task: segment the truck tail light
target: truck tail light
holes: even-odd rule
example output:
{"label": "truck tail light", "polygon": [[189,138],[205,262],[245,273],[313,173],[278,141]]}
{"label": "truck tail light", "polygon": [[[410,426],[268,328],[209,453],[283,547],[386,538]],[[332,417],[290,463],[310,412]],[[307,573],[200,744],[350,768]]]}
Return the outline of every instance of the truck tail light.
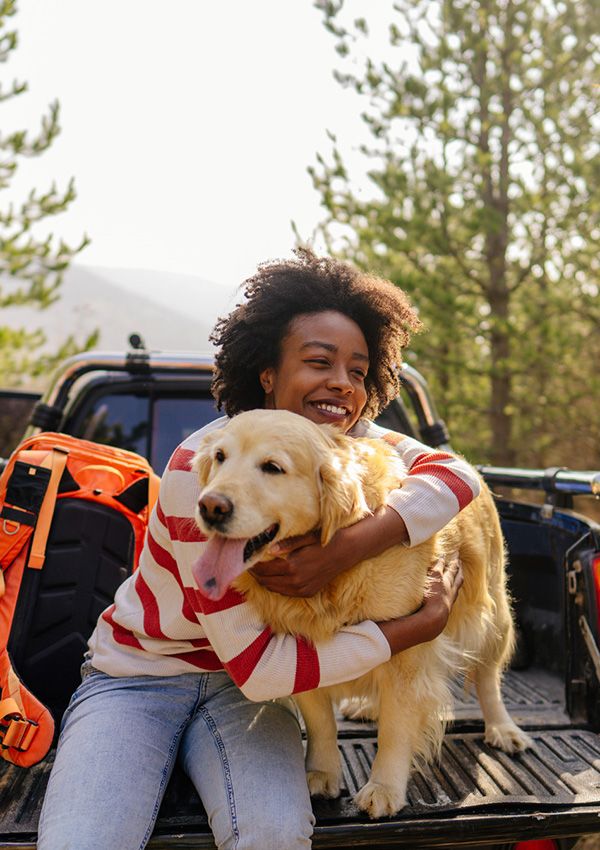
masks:
{"label": "truck tail light", "polygon": [[592,558],[592,572],[595,589],[596,603],[596,613],[598,632],[600,636],[600,552]]}
{"label": "truck tail light", "polygon": [[558,850],[558,845],[553,839],[533,839],[519,842],[513,845],[512,850]]}

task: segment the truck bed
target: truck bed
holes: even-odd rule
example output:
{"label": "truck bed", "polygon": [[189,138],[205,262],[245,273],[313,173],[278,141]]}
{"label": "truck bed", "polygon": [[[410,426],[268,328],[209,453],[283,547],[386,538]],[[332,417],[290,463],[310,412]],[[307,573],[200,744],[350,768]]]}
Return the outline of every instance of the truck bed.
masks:
{"label": "truck bed", "polygon": [[[535,667],[522,671],[508,671],[503,688],[507,706],[514,719],[531,733],[536,748],[513,758],[483,743],[481,717],[476,698],[456,683],[454,721],[445,737],[441,762],[420,775],[413,775],[409,786],[407,807],[398,816],[377,822],[377,828],[353,806],[352,796],[366,780],[376,749],[375,727],[368,722],[340,720],[339,743],[344,767],[345,787],[339,800],[314,800],[317,821],[314,848],[452,846],[453,837],[474,844],[485,844],[487,838],[496,843],[502,836],[512,839],[544,834],[560,837],[579,832],[596,832],[600,826],[600,735],[572,726],[565,711],[562,679]],[[54,753],[33,769],[23,770],[4,762],[0,767],[0,847],[35,847],[35,836],[41,803]],[[170,783],[149,848],[214,848],[205,813],[189,781],[177,770]]]}

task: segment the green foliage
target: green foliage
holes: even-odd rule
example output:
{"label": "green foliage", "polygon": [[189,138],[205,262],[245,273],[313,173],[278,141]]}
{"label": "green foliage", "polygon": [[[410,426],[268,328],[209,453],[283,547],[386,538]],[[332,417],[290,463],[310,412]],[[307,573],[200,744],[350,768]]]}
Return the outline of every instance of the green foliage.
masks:
{"label": "green foliage", "polygon": [[364,116],[371,141],[360,149],[369,164],[370,196],[355,189],[335,137],[329,157],[320,156],[310,172],[327,213],[322,229],[328,245],[340,255],[390,278],[412,295],[429,332],[414,340],[414,362],[430,379],[458,446],[473,460],[498,463],[600,465],[597,406],[600,309],[598,296],[600,223],[600,174],[598,102],[600,98],[600,6],[593,0],[397,0],[390,9],[389,44],[385,60],[359,59],[369,53],[369,26],[353,18],[351,1],[316,2],[348,68],[335,71],[340,84],[353,89],[367,101]]}
{"label": "green foliage", "polygon": [[[56,300],[63,275],[73,257],[89,243],[86,236],[73,248],[50,235],[42,239],[34,234],[40,222],[65,210],[75,198],[74,183],[72,179],[63,191],[53,183],[45,192],[32,189],[19,205],[10,204],[0,212],[0,308],[18,305],[35,305],[43,310]],[[40,354],[39,349],[44,346],[45,338],[41,330],[0,326],[0,386],[15,386],[26,378],[42,376],[61,359],[81,349],[71,335],[57,352]],[[58,102],[53,102],[42,119],[39,130],[34,136],[24,129],[0,134],[0,190],[8,188],[23,159],[38,156],[48,149],[60,131]],[[0,0],[0,63],[6,63],[17,44],[17,32],[6,29],[16,10],[16,0]],[[0,84],[0,102],[19,96],[28,90],[25,82],[13,81],[9,87]],[[93,345],[98,337],[94,333],[84,342],[84,348]]]}

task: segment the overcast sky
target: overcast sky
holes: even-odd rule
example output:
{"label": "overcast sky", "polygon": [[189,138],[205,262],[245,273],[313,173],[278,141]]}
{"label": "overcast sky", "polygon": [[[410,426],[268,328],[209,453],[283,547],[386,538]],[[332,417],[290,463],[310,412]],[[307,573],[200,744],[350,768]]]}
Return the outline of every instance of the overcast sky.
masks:
{"label": "overcast sky", "polygon": [[365,137],[358,115],[362,105],[353,93],[343,91],[331,76],[337,61],[333,40],[322,25],[321,16],[309,0],[71,0],[22,0],[13,22],[19,33],[19,49],[0,71],[5,84],[14,77],[28,80],[30,92],[2,105],[2,131],[34,125],[52,98],[61,100],[62,133],[49,151],[36,160],[24,163],[10,195],[74,176],[79,197],[69,212],[51,224],[56,233],[75,241],[85,230],[93,241],[77,261],[89,265],[185,272],[234,287],[264,259],[289,255],[294,242],[290,221],[294,219],[303,235],[309,235],[323,214],[306,168],[331,148],[325,130],[336,132],[349,152]]}

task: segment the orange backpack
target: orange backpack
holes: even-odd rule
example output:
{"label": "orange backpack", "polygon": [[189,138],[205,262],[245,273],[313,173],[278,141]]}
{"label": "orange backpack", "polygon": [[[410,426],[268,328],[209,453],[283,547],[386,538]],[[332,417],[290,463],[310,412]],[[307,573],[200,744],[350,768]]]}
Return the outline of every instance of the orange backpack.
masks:
{"label": "orange backpack", "polygon": [[[68,691],[74,689],[87,640],[101,611],[110,604],[117,587],[137,566],[151,509],[157,496],[159,480],[143,456],[56,433],[41,433],[22,442],[12,455],[0,477],[0,757],[27,768],[46,756],[54,736],[54,719],[50,710],[30,692],[29,687],[53,709],[57,721],[64,708]],[[11,657],[24,680],[16,675]]]}

